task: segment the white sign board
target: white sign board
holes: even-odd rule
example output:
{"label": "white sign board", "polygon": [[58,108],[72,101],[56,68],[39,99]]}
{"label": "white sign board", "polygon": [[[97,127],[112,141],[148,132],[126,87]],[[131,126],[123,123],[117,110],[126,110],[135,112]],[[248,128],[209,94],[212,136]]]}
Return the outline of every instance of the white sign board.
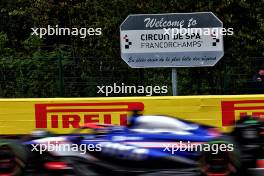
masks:
{"label": "white sign board", "polygon": [[223,35],[219,34],[223,26],[222,22],[211,12],[201,12],[199,13],[181,13],[159,14],[151,14],[129,15],[120,26],[120,35],[121,57],[130,67],[136,68],[159,67],[192,67],[213,66],[220,60],[224,53],[223,48]]}

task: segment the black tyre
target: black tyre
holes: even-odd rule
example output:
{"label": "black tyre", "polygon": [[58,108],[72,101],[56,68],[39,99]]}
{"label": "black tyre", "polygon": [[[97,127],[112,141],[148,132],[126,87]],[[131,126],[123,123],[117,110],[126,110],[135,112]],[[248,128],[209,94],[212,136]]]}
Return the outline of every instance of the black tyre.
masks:
{"label": "black tyre", "polygon": [[[214,140],[205,145],[199,162],[200,169],[203,176],[207,176],[211,175],[220,174],[227,176],[241,176],[242,174],[241,169],[240,154],[239,150],[237,146],[233,140],[226,138],[219,138],[221,139]],[[218,148],[217,153],[216,150],[212,150],[208,151],[208,149],[214,149]]]}
{"label": "black tyre", "polygon": [[26,165],[27,156],[24,147],[17,142],[13,140],[0,140],[0,176],[17,176],[22,174]]}

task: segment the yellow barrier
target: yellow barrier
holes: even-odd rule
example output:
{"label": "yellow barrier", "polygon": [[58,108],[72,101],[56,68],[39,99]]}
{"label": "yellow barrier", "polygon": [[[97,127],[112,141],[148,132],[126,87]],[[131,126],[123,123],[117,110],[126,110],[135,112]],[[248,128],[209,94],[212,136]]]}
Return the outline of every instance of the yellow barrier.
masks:
{"label": "yellow barrier", "polygon": [[228,127],[236,119],[241,115],[248,114],[258,115],[259,116],[264,115],[264,95],[238,95],[236,96],[180,96],[174,97],[170,96],[166,97],[129,97],[107,98],[58,98],[36,99],[0,99],[0,135],[9,134],[25,134],[37,128],[47,129],[59,133],[68,133],[85,123],[92,122],[111,124],[119,124],[126,125],[129,111],[136,108],[143,110],[145,114],[161,114],[174,116],[200,123],[208,125],[212,125],[218,127]]}

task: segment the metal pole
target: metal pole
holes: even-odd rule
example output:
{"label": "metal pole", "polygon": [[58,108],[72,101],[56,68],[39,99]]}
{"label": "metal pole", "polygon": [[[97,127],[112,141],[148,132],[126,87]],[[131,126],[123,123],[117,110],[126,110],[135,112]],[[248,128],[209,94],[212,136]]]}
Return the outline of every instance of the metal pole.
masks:
{"label": "metal pole", "polygon": [[172,68],[172,90],[173,96],[177,96],[178,95],[177,86],[177,72],[176,68]]}

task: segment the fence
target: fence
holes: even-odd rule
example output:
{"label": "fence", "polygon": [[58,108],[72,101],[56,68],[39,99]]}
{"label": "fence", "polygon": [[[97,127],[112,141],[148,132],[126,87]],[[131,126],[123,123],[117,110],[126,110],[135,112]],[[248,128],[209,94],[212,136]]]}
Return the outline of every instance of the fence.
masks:
{"label": "fence", "polygon": [[[164,94],[153,94],[156,95],[171,95],[171,69],[167,68],[149,69],[134,69],[130,68],[119,58],[97,58],[93,57],[73,58],[59,56],[57,57],[47,58],[43,57],[37,58],[2,58],[0,61],[0,97],[89,97],[101,97],[105,94],[97,94],[98,90],[97,86],[106,85],[113,85],[113,83],[138,86],[139,85],[168,86],[168,93]],[[258,66],[264,63],[264,58],[251,58],[251,63],[249,63],[250,70],[241,70],[242,66],[228,65],[224,60],[215,67],[201,68],[183,68],[177,69],[179,78],[178,83],[179,95],[228,94],[234,94],[255,93],[255,89],[252,85],[252,77],[258,71]],[[112,94],[110,96],[143,96],[146,94]]]}

